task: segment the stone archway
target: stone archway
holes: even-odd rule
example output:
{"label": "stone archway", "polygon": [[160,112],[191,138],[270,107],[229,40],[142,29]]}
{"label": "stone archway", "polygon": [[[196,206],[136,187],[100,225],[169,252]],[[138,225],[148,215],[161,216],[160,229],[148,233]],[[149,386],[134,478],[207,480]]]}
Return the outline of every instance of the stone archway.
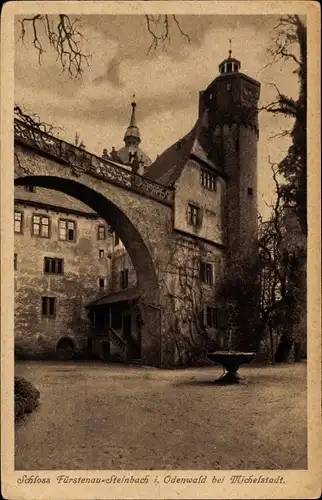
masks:
{"label": "stone archway", "polygon": [[59,359],[64,360],[68,360],[72,359],[76,349],[76,345],[74,341],[71,337],[67,336],[65,336],[60,338],[56,345],[56,354],[58,358]]}
{"label": "stone archway", "polygon": [[144,323],[142,330],[143,356],[145,363],[160,366],[161,360],[160,344],[161,328],[160,321],[155,321],[155,315],[159,315],[158,307],[160,302],[158,280],[153,260],[150,251],[139,230],[122,209],[102,194],[78,181],[50,175],[28,175],[15,178],[15,185],[33,185],[62,192],[79,200],[88,206],[102,217],[117,233],[129,254],[137,275],[137,280],[142,304],[149,304],[149,307],[143,307]]}

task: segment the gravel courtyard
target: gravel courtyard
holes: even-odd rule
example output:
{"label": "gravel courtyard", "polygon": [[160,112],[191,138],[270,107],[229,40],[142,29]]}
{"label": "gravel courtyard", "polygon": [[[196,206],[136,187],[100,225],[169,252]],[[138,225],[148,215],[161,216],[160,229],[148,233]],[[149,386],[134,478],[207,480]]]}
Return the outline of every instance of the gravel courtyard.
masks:
{"label": "gravel courtyard", "polygon": [[15,440],[15,467],[19,470],[90,469],[301,469],[307,468],[306,451],[306,364],[261,367],[253,366],[241,368],[240,373],[247,377],[247,385],[231,386],[214,386],[212,381],[223,373],[220,368],[203,368],[174,371],[162,371],[152,368],[130,367],[92,362],[85,363],[19,362],[16,366],[16,374],[24,376],[41,391],[41,406],[23,422],[17,425]]}

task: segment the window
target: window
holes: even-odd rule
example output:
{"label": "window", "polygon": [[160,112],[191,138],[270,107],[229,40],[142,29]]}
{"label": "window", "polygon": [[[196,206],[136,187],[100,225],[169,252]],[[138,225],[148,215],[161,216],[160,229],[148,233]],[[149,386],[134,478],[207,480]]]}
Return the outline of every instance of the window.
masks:
{"label": "window", "polygon": [[206,170],[202,169],[201,170],[201,185],[213,191],[217,190],[216,189],[216,178],[214,174]]}
{"label": "window", "polygon": [[201,320],[203,325],[207,328],[217,328],[218,326],[218,309],[214,307],[210,306],[206,306],[201,312]]}
{"label": "window", "polygon": [[227,63],[226,68],[227,68],[227,72],[232,72],[233,68],[232,63]]}
{"label": "window", "polygon": [[114,246],[118,246],[120,242],[120,240],[117,234],[115,232],[114,235]]}
{"label": "window", "polygon": [[35,186],[27,185],[26,184],[25,189],[28,192],[35,193],[36,191],[36,190]]}
{"label": "window", "polygon": [[253,193],[253,189],[250,187],[248,187],[248,195],[252,195]]}
{"label": "window", "polygon": [[208,285],[212,285],[213,283],[213,268],[212,264],[204,262],[201,262],[200,265],[200,278],[202,282],[207,284]]}
{"label": "window", "polygon": [[49,238],[49,217],[45,216],[37,215],[33,215],[32,222],[32,235],[37,236],[45,238]]}
{"label": "window", "polygon": [[212,328],[216,328],[217,326],[218,321],[217,320],[217,309],[213,307],[207,307],[206,310],[206,326]]}
{"label": "window", "polygon": [[51,318],[55,317],[56,313],[56,298],[52,297],[42,297],[41,300],[41,306],[42,316],[45,317],[51,317]]}
{"label": "window", "polygon": [[51,258],[45,257],[44,260],[44,273],[53,274],[63,274],[63,259]]}
{"label": "window", "polygon": [[100,289],[104,289],[105,287],[105,279],[103,278],[99,278],[99,287]]}
{"label": "window", "polygon": [[99,249],[99,257],[100,259],[104,258],[104,249]]}
{"label": "window", "polygon": [[15,211],[14,214],[14,232],[17,233],[22,233],[22,227],[23,227],[22,223],[23,219],[23,214],[20,212]]}
{"label": "window", "polygon": [[229,82],[226,86],[226,90],[229,91],[233,90],[232,89],[232,86]]}
{"label": "window", "polygon": [[200,208],[192,204],[188,204],[188,219],[189,223],[195,226],[201,225],[200,224]]}
{"label": "window", "polygon": [[99,227],[98,225],[98,231],[97,236],[98,240],[105,240],[106,238],[106,229],[104,225],[100,225]]}
{"label": "window", "polygon": [[15,252],[14,257],[14,270],[17,270],[17,255]]}
{"label": "window", "polygon": [[76,239],[76,225],[75,221],[64,219],[60,219],[59,222],[59,238],[60,240],[69,241],[75,241]]}
{"label": "window", "polygon": [[120,274],[120,285],[122,289],[127,288],[128,286],[128,270],[126,269],[127,270],[122,270]]}

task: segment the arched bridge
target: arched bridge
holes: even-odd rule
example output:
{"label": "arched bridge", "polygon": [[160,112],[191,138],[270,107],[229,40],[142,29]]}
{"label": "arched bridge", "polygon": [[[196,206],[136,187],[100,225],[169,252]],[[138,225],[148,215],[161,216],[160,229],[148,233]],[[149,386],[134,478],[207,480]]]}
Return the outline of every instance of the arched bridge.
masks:
{"label": "arched bridge", "polygon": [[[160,289],[159,262],[163,261],[170,253],[173,245],[172,236],[172,208],[174,197],[173,190],[128,171],[112,161],[105,160],[73,145],[27,125],[19,120],[15,120],[14,128],[15,150],[15,185],[34,185],[60,191],[76,198],[90,207],[108,222],[117,233],[127,249],[137,274],[138,285],[143,303],[147,305],[145,323],[150,332],[146,337],[146,344],[157,345],[161,334],[160,307],[162,300]],[[159,357],[160,353],[146,345],[147,352],[154,352],[153,357]],[[146,361],[160,365],[159,360],[153,358]]]}

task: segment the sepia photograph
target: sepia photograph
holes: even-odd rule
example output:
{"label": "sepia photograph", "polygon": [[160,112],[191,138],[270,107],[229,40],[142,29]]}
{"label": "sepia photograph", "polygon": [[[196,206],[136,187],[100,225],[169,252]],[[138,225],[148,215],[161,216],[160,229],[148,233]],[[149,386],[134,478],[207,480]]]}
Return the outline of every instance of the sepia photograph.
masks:
{"label": "sepia photograph", "polygon": [[[127,493],[113,498],[198,498],[192,493],[173,493],[177,487],[209,487],[203,498],[222,498],[224,488],[242,484],[275,488],[277,498],[288,498],[285,471],[309,471],[308,416],[309,337],[320,333],[308,327],[308,260],[310,225],[308,211],[308,18],[304,10],[242,12],[235,2],[226,2],[227,12],[147,7],[160,2],[144,2],[146,9],[96,12],[89,2],[78,2],[80,14],[66,3],[42,2],[12,15],[12,82],[11,119],[12,195],[8,226],[13,235],[5,266],[10,268],[12,299],[6,309],[12,316],[11,362],[13,463],[17,485],[30,492],[18,498],[36,498],[31,486],[57,488],[99,482],[120,487],[137,486],[137,497]],[[150,493],[139,493],[149,483]]]}

